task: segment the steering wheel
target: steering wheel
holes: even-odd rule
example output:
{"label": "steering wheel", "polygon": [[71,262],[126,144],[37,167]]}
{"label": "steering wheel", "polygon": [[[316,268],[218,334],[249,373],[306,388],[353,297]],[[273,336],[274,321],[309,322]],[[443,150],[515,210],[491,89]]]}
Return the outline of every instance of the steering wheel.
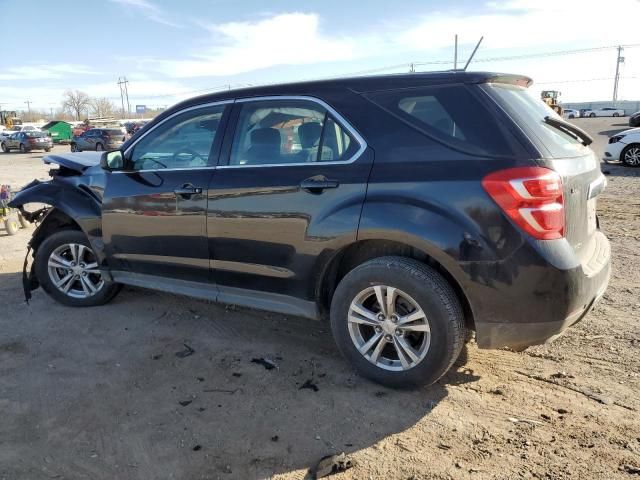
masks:
{"label": "steering wheel", "polygon": [[[191,159],[187,162],[189,162],[189,166],[207,166],[207,160],[200,154],[194,150],[189,148],[183,148],[174,153],[173,158],[173,163],[175,164],[180,161],[185,161],[183,160],[178,160],[178,156],[187,154],[191,156]],[[198,161],[195,160],[198,159]]]}

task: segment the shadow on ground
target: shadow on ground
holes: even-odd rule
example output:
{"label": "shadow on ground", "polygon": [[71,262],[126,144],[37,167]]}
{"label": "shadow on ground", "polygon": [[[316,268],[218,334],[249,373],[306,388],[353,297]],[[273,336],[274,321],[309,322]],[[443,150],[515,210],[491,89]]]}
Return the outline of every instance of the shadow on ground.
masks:
{"label": "shadow on ground", "polygon": [[[0,476],[15,479],[51,478],[132,479],[165,478],[258,478],[311,466],[325,454],[361,450],[394,433],[403,431],[430,413],[447,395],[446,385],[477,381],[472,371],[455,370],[431,388],[414,391],[390,391],[356,376],[335,349],[327,324],[272,314],[227,308],[181,297],[136,289],[126,289],[108,306],[78,310],[56,304],[39,289],[28,306],[23,301],[19,273],[0,274],[0,301],[5,308],[0,320],[0,407],[4,414],[0,427]],[[278,366],[270,370],[251,360],[264,357]],[[464,353],[457,365],[465,362]]]}

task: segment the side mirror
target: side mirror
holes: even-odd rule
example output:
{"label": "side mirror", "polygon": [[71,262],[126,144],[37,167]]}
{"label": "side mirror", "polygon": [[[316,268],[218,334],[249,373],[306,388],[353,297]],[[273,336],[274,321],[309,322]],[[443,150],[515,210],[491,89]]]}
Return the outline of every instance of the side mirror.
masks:
{"label": "side mirror", "polygon": [[101,156],[100,161],[100,165],[104,170],[111,171],[116,171],[124,169],[124,162],[123,155],[121,150],[116,150],[112,151],[104,152]]}

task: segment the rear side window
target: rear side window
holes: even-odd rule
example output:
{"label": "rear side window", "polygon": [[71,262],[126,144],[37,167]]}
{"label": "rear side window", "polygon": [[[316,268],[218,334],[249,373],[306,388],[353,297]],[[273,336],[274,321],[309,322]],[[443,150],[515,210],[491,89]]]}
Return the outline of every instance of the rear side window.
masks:
{"label": "rear side window", "polygon": [[452,147],[472,154],[497,156],[513,155],[515,147],[513,138],[499,122],[495,115],[464,85],[449,85],[416,89],[381,92],[367,95],[369,99],[402,120],[423,133]]}

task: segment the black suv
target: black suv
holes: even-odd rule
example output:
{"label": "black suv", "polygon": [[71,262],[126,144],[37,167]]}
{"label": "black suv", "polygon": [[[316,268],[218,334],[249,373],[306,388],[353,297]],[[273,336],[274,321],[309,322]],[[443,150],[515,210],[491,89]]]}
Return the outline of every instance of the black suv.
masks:
{"label": "black suv", "polygon": [[606,184],[587,133],[564,121],[526,90],[532,80],[522,76],[454,71],[450,72],[367,77],[261,87],[208,95],[185,101],[163,113],[117,150],[100,154],[49,155],[44,160],[61,165],[49,182],[31,182],[11,202],[15,208],[34,201],[52,206],[47,211],[25,212],[27,219],[42,220],[30,243],[35,261],[24,279],[27,296],[39,284],[55,299],[70,306],[96,306],[112,300],[122,283],[316,319],[329,317],[337,346],[361,374],[389,386],[432,384],[449,369],[460,352],[469,329],[475,330],[479,348],[519,348],[542,343],[582,319],[604,292],[610,275],[610,246],[598,225],[595,200]]}

